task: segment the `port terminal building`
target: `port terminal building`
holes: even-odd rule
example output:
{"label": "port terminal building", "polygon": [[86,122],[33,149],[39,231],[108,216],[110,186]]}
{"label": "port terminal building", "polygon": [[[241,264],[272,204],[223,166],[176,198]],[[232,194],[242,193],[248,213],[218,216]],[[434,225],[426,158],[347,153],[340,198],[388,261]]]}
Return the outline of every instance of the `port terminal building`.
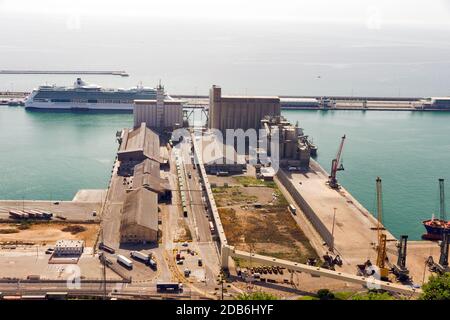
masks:
{"label": "port terminal building", "polygon": [[450,97],[433,97],[425,99],[418,100],[420,101],[414,103],[414,107],[417,109],[423,109],[442,110],[446,110],[450,109]]}

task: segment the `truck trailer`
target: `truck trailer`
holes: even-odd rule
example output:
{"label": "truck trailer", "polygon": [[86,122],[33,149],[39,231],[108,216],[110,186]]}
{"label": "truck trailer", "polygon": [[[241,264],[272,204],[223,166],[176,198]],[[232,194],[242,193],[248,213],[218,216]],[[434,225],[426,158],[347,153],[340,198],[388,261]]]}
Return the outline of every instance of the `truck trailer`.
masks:
{"label": "truck trailer", "polygon": [[130,256],[135,259],[139,260],[143,262],[148,263],[151,258],[151,255],[149,254],[144,253],[137,251],[131,251]]}
{"label": "truck trailer", "polygon": [[117,262],[122,265],[129,269],[132,269],[133,267],[133,262],[129,259],[122,255],[118,254],[117,257]]}

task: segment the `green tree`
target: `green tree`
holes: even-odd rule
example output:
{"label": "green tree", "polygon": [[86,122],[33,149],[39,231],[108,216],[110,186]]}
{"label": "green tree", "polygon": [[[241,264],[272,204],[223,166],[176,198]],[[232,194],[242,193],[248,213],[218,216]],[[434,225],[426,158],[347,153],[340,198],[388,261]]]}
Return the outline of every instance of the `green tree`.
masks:
{"label": "green tree", "polygon": [[333,300],[335,299],[335,295],[328,289],[321,289],[317,291],[317,297],[321,300]]}
{"label": "green tree", "polygon": [[241,295],[236,296],[236,300],[277,300],[278,298],[274,295],[265,292],[259,291],[257,292],[251,293],[249,294],[245,293],[239,294]]}
{"label": "green tree", "polygon": [[425,300],[450,300],[450,273],[448,272],[444,274],[436,276],[432,275],[429,280],[422,288],[423,292],[420,299]]}

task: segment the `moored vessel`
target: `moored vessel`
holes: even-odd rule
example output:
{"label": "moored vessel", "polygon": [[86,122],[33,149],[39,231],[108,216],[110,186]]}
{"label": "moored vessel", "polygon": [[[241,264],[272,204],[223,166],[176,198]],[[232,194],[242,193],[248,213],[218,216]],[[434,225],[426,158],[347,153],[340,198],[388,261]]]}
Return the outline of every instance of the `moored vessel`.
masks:
{"label": "moored vessel", "polygon": [[30,109],[51,109],[74,110],[121,110],[133,112],[134,100],[152,100],[156,99],[156,89],[154,88],[139,86],[127,89],[121,89],[103,88],[99,86],[87,83],[80,78],[77,79],[72,87],[68,87],[52,85],[44,85],[32,91],[25,101],[25,108]]}
{"label": "moored vessel", "polygon": [[446,220],[445,202],[444,183],[444,179],[439,179],[440,201],[440,216],[438,220],[433,216],[431,219],[425,220],[422,222],[427,232],[427,233],[422,236],[422,238],[432,240],[442,240],[444,233],[450,233],[450,221]]}

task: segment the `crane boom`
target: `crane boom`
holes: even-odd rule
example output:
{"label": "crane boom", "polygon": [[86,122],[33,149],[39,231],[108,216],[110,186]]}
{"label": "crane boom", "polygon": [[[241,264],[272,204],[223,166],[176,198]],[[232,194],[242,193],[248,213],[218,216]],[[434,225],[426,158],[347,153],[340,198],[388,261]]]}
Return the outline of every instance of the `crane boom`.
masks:
{"label": "crane boom", "polygon": [[336,156],[337,164],[339,165],[342,152],[346,136],[345,135],[341,138],[341,142]]}
{"label": "crane boom", "polygon": [[339,188],[339,184],[338,184],[336,175],[338,170],[339,171],[344,170],[344,168],[342,164],[341,163],[341,157],[344,144],[346,138],[346,134],[341,138],[341,142],[336,155],[335,159],[332,160],[331,171],[331,175],[329,176],[329,180],[328,182],[330,186],[330,187],[335,189]]}
{"label": "crane boom", "polygon": [[378,238],[377,259],[376,264],[380,271],[380,275],[382,279],[387,278],[389,271],[386,267],[385,264],[387,256],[386,251],[387,235],[383,232],[382,221],[382,215],[383,217],[382,208],[382,189],[381,178],[377,177],[376,181],[377,201],[377,218],[378,226],[377,224]]}
{"label": "crane boom", "polygon": [[446,220],[445,202],[444,183],[444,179],[440,178],[442,179],[439,179],[440,197],[440,219],[446,221],[447,219]]}

